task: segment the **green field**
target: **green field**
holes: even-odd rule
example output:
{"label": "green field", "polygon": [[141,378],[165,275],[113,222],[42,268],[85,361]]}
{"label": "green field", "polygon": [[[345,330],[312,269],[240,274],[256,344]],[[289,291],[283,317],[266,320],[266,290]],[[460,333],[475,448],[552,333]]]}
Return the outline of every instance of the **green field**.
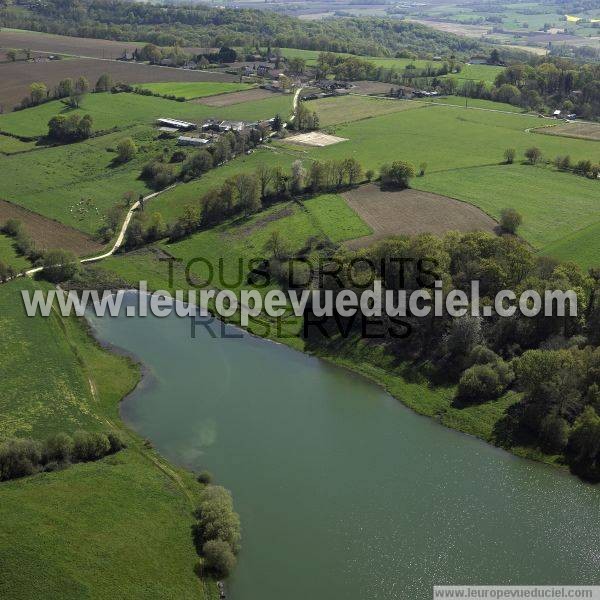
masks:
{"label": "green field", "polygon": [[10,154],[27,151],[33,149],[35,146],[35,142],[25,142],[20,140],[16,138],[5,135],[0,135],[0,154]]}
{"label": "green field", "polygon": [[29,261],[25,258],[17,253],[14,247],[13,239],[0,233],[0,261],[7,265],[11,266],[15,271],[19,272],[31,266]]}
{"label": "green field", "polygon": [[[424,69],[430,66],[437,68],[441,67],[444,61],[433,61],[429,60],[386,57],[359,56],[359,58],[373,63],[378,67],[382,67],[386,69],[392,69],[400,73],[409,65],[413,66],[417,69]],[[493,82],[497,74],[503,70],[503,67],[485,65],[465,64],[460,73],[456,73],[451,75],[459,79],[469,79],[491,83]],[[282,54],[285,58],[291,58],[296,57],[303,58],[308,66],[316,66],[320,51],[304,50],[289,48],[281,48]],[[335,53],[341,56],[353,56],[346,53]]]}
{"label": "green field", "polygon": [[[136,436],[123,430],[130,448],[108,458],[1,484],[0,520],[0,597],[17,600],[37,597],[66,599],[127,597],[144,598],[216,598],[214,586],[202,583],[193,572],[197,561],[190,534],[192,501],[197,489],[190,475],[173,470],[152,451],[146,449]],[[91,339],[77,318],[64,319],[55,314],[48,318],[26,318],[20,299],[20,289],[33,290],[38,284],[26,279],[0,286],[0,360],[3,366],[3,384],[0,390],[0,437],[17,435],[42,439],[54,431],[72,432],[82,427],[92,430],[122,429],[118,414],[118,402],[137,383],[139,371],[128,359],[104,351]]]}
{"label": "green field", "polygon": [[365,168],[378,169],[382,163],[394,160],[408,160],[417,166],[424,162],[428,164],[426,177],[413,179],[414,187],[474,203],[496,217],[506,206],[514,206],[526,214],[522,234],[534,245],[541,247],[599,219],[600,207],[597,202],[598,183],[572,174],[559,173],[550,168],[502,165],[504,149],[511,147],[516,148],[521,161],[527,147],[538,146],[550,161],[557,155],[569,154],[576,160],[597,156],[596,142],[534,135],[524,130],[539,123],[534,117],[439,106],[432,106],[423,110],[400,112],[352,123],[336,128],[335,133],[350,141],[324,148],[309,150],[308,157],[315,159],[341,158],[350,155],[358,159]]}
{"label": "green field", "polygon": [[[81,143],[65,145],[7,157],[0,160],[0,196],[50,218],[55,219],[88,233],[94,234],[102,223],[108,209],[122,200],[124,192],[131,190],[137,194],[150,192],[144,182],[138,179],[143,163],[153,156],[160,153],[164,147],[173,147],[175,142],[156,139],[157,134],[151,127],[137,126],[125,131],[90,139]],[[114,148],[122,137],[132,137],[138,146],[138,153],[135,159],[125,164],[115,166],[113,162],[115,155]]]}
{"label": "green field", "polygon": [[304,205],[315,222],[315,228],[331,241],[336,243],[372,234],[372,230],[364,222],[348,205],[341,196],[334,194],[327,194],[305,201]]}
{"label": "green field", "polygon": [[406,110],[420,108],[419,104],[401,100],[376,98],[350,95],[352,96],[332,97],[308,101],[304,105],[311,111],[315,111],[319,116],[319,122],[321,127],[339,124]]}
{"label": "green field", "polygon": [[597,268],[600,264],[600,245],[598,241],[600,234],[600,222],[596,222],[569,234],[555,242],[549,244],[543,248],[544,253],[563,261],[571,261],[579,264],[582,268],[586,269],[594,267]]}
{"label": "green field", "polygon": [[[224,280],[213,282],[216,288],[240,289],[241,285],[224,285],[228,283],[235,282],[239,260],[247,261],[253,258],[261,258],[265,256],[264,246],[272,231],[279,231],[287,248],[293,253],[297,252],[306,245],[310,238],[318,238],[335,242],[371,234],[370,229],[346,203],[340,196],[327,194],[316,197],[305,202],[300,206],[294,202],[279,204],[247,219],[238,219],[233,222],[194,235],[188,239],[172,244],[164,244],[164,248],[172,255],[185,261],[202,256],[217,265],[220,258],[224,258]],[[207,275],[199,265],[192,273],[203,280]]]}
{"label": "green field", "polygon": [[163,82],[159,83],[143,83],[136,86],[163,95],[174,95],[177,97],[183,97],[187,99],[191,99],[250,89],[255,86],[249,84],[239,83],[205,82]]}
{"label": "green field", "polygon": [[180,102],[157,97],[128,93],[113,94],[107,93],[96,93],[85,96],[79,109],[70,108],[60,101],[52,101],[30,109],[0,115],[0,132],[30,138],[38,137],[46,134],[48,121],[57,114],[69,115],[75,113],[92,115],[94,131],[104,131],[116,128],[126,128],[136,124],[153,124],[158,117],[166,117],[196,121],[212,117],[217,117],[252,121],[264,118],[270,118],[278,113],[286,118],[291,110],[292,99],[291,95],[274,94],[272,98],[225,107],[212,107],[194,103]]}

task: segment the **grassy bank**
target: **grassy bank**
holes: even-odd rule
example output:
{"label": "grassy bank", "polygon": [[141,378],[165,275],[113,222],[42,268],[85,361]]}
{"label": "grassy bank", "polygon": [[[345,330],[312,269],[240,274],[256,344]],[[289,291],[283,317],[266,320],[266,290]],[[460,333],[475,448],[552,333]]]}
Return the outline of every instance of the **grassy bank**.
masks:
{"label": "grassy bank", "polygon": [[115,456],[0,484],[0,518],[4,524],[0,532],[0,597],[15,599],[39,597],[67,599],[94,598],[217,598],[214,583],[201,581],[194,572],[197,559],[190,532],[197,485],[190,474],[174,469],[119,422],[118,403],[139,381],[139,367],[129,359],[105,351],[90,336],[84,323],[75,318],[64,319],[55,314],[48,318],[26,318],[20,302],[20,289],[34,290],[39,287],[34,281],[24,279],[0,286],[0,318],[3,334],[0,340],[0,359],[5,368],[0,396],[0,437],[21,436],[43,439],[56,431],[120,429],[129,447]]}

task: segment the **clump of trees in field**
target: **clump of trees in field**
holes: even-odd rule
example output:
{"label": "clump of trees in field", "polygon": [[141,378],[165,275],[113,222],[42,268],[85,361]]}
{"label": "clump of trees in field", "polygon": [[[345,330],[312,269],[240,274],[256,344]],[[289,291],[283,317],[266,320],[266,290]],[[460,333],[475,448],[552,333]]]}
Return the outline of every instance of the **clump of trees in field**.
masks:
{"label": "clump of trees in field", "polygon": [[[441,237],[428,234],[391,238],[355,252],[337,251],[328,258],[342,267],[330,281],[325,276],[321,286],[334,292],[354,287],[360,279],[362,266],[370,260],[370,277],[381,280],[385,290],[413,290],[432,287],[435,280],[442,281],[444,289],[470,292],[472,279],[479,282],[480,306],[493,305],[500,290],[514,290],[517,297],[525,290],[535,290],[544,299],[545,290],[572,290],[574,296],[566,302],[566,314],[526,316],[517,310],[510,316],[493,315],[484,318],[473,314],[467,300],[464,317],[408,316],[397,319],[381,319],[370,332],[377,335],[368,344],[378,344],[394,364],[412,364],[432,381],[456,386],[454,406],[460,408],[495,401],[511,391],[520,393],[495,423],[491,441],[506,447],[529,447],[536,451],[555,455],[583,478],[600,482],[600,271],[583,271],[577,264],[560,262],[533,252],[524,242],[513,236],[495,236],[484,232],[465,233],[451,232]],[[341,330],[348,336],[347,343],[354,344],[364,335],[362,320],[337,316],[306,330],[308,348],[317,351],[339,351]],[[569,303],[577,300],[577,315],[570,312]],[[417,267],[418,261],[424,261],[425,275]],[[308,310],[304,322],[315,321]]]}
{"label": "clump of trees in field", "polygon": [[199,504],[194,514],[196,521],[192,529],[193,538],[196,548],[202,559],[201,567],[203,572],[219,578],[226,578],[236,566],[236,555],[239,551],[241,538],[239,515],[234,511],[231,493],[221,486],[207,484],[202,491]]}
{"label": "clump of trees in field", "polygon": [[31,439],[16,438],[4,440],[0,444],[0,481],[6,481],[31,475],[44,471],[52,471],[66,467],[73,463],[94,461],[118,452],[127,446],[117,431],[110,431],[105,433],[85,431],[81,430],[70,436],[65,433],[58,433],[51,436],[42,442]]}
{"label": "clump of trees in field", "polygon": [[501,211],[500,224],[504,231],[510,234],[516,234],[518,229],[523,221],[522,215],[519,212],[512,208],[506,208]]}
{"label": "clump of trees in field", "polygon": [[[397,189],[401,190],[410,187],[410,180],[415,177],[416,171],[414,165],[408,162],[402,161],[396,161],[390,164],[383,164],[380,170],[380,175],[382,187],[388,189]],[[425,167],[422,170],[423,176],[425,171]]]}
{"label": "clump of trees in field", "polygon": [[79,141],[89,138],[93,133],[93,120],[91,115],[87,114],[83,116],[77,113],[68,116],[62,115],[57,115],[51,118],[48,124],[48,138],[64,143]]}

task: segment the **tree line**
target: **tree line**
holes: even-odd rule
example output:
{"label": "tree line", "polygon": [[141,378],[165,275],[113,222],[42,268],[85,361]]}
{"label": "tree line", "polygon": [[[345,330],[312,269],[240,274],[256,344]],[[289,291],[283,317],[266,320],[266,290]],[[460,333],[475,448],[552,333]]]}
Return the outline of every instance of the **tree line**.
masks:
{"label": "tree line", "polygon": [[386,18],[370,17],[351,17],[332,20],[306,21],[272,12],[243,9],[216,8],[200,5],[170,6],[125,2],[118,0],[109,4],[100,0],[86,0],[83,4],[73,0],[46,0],[32,8],[28,0],[14,0],[14,6],[5,6],[0,9],[0,25],[74,36],[116,40],[145,41],[160,46],[195,46],[204,48],[266,45],[270,43],[275,47],[287,47],[378,56],[392,55],[397,52],[413,51],[422,54],[480,51],[489,46],[479,41],[438,31],[419,24]]}
{"label": "tree line", "polygon": [[106,433],[79,430],[72,437],[64,433],[58,433],[51,436],[42,442],[31,439],[17,438],[4,440],[0,444],[0,482],[32,475],[43,471],[48,472],[68,467],[72,463],[95,461],[108,455],[115,454],[127,446],[120,435],[113,430]]}

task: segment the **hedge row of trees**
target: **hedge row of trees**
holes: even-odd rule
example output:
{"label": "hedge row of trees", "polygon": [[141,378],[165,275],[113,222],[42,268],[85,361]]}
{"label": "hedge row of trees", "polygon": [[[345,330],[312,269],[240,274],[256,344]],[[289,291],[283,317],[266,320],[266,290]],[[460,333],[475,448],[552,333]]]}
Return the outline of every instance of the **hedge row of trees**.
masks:
{"label": "hedge row of trees", "polygon": [[208,484],[202,491],[199,504],[194,514],[196,521],[192,530],[194,542],[197,550],[202,559],[201,567],[203,571],[218,578],[227,577],[236,566],[236,555],[240,549],[241,534],[239,515],[234,511],[231,493],[222,487]]}
{"label": "hedge row of trees", "polygon": [[6,481],[34,474],[43,471],[53,471],[67,466],[72,463],[93,461],[118,452],[127,446],[119,434],[114,431],[103,433],[78,431],[72,437],[64,433],[56,433],[42,442],[31,439],[14,438],[5,440],[0,443],[0,481]]}
{"label": "hedge row of trees", "polygon": [[[19,105],[18,104],[13,110],[20,110],[34,106],[53,100],[63,99],[70,107],[75,108],[79,107],[83,98],[90,90],[90,83],[86,77],[81,76],[76,79],[70,78],[62,79],[51,91],[44,82],[33,82],[29,88],[29,95],[22,99]],[[97,81],[94,90],[97,92],[104,92],[109,91],[112,87],[112,80],[110,74],[102,74]]]}
{"label": "hedge row of trees", "polygon": [[[524,242],[513,236],[498,237],[485,233],[465,233],[451,232],[440,238],[429,234],[388,239],[360,251],[339,250],[329,258],[346,266],[336,275],[342,282],[325,277],[324,288],[335,290],[355,288],[365,267],[351,261],[370,261],[377,277],[382,279],[385,289],[413,291],[433,284],[433,276],[420,274],[417,266],[419,259],[442,281],[444,290],[458,289],[469,293],[472,280],[478,280],[482,306],[491,304],[499,291],[509,289],[518,295],[525,290],[536,290],[543,299],[545,290],[574,290],[578,303],[578,315],[527,317],[517,312],[511,317],[492,316],[483,318],[466,314],[461,318],[427,316],[423,318],[407,317],[395,322],[385,319],[377,331],[387,330],[387,335],[378,341],[395,360],[427,366],[427,375],[432,381],[456,384],[456,407],[495,400],[511,389],[524,395],[496,424],[494,438],[499,445],[527,446],[560,456],[574,472],[589,479],[600,480],[600,273],[595,270],[585,273],[577,264],[563,263],[535,254]],[[347,328],[351,333],[350,344],[360,337],[362,324],[339,316],[324,324],[330,339],[311,328],[308,346],[316,348],[339,344],[339,332]],[[352,280],[345,275],[352,271]]]}
{"label": "hedge row of trees", "polygon": [[[595,164],[590,160],[583,159],[575,163],[568,154],[563,156],[557,156],[552,163],[558,170],[570,172],[593,179],[597,179],[600,175],[600,164]],[[537,147],[530,147],[524,151],[524,156],[528,164],[535,165],[545,161],[542,151]],[[517,151],[513,148],[507,148],[504,153],[504,159],[507,164],[513,164],[517,156]]]}

